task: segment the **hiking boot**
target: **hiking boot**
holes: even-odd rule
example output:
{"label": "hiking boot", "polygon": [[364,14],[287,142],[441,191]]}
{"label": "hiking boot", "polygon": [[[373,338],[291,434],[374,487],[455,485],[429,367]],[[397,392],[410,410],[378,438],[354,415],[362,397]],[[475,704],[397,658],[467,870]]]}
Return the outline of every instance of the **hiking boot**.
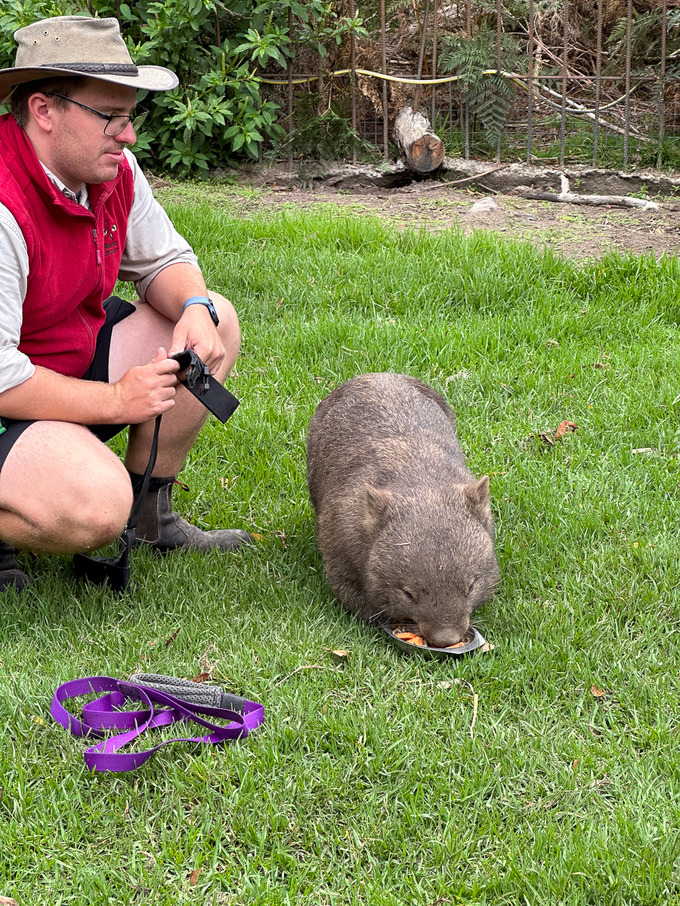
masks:
{"label": "hiking boot", "polygon": [[10,546],[0,541],[0,593],[12,588],[20,591],[26,587],[30,582],[29,576],[20,568],[16,558],[16,551]]}
{"label": "hiking boot", "polygon": [[[178,549],[211,550],[231,551],[245,544],[253,543],[253,539],[246,531],[233,529],[204,531],[191,524],[172,511],[171,495],[175,479],[171,478],[152,478],[142,512],[135,529],[136,545],[147,544],[160,552],[166,552]],[[142,476],[131,474],[136,503],[143,478]]]}

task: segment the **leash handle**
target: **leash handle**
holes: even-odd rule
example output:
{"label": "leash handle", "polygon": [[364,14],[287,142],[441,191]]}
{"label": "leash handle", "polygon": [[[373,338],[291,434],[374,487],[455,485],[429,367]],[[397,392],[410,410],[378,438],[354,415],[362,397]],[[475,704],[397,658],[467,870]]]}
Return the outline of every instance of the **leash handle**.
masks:
{"label": "leash handle", "polygon": [[[55,692],[51,707],[51,714],[55,721],[76,736],[104,739],[84,752],[84,760],[90,770],[98,772],[122,772],[132,770],[140,766],[162,747],[175,742],[197,742],[207,744],[218,744],[245,737],[264,721],[264,708],[261,704],[244,699],[241,713],[228,708],[194,704],[151,687],[101,676],[78,679],[61,684]],[[179,721],[190,721],[210,731],[202,736],[171,738],[147,750],[132,753],[119,751],[148,730],[169,726]],[[73,697],[99,693],[106,693],[83,707],[82,719],[78,719],[67,710],[63,703]],[[140,701],[146,708],[140,711],[120,711],[128,699]],[[210,722],[200,715],[229,721],[226,725]],[[106,735],[113,730],[125,731],[113,736]],[[155,704],[165,705],[160,710]]]}
{"label": "leash handle", "polygon": [[205,684],[161,674],[145,673],[140,673],[130,676],[130,682],[137,685],[152,688],[169,694],[188,702],[199,705],[205,705],[242,711],[248,699],[229,693],[224,693],[220,687],[210,684]]}

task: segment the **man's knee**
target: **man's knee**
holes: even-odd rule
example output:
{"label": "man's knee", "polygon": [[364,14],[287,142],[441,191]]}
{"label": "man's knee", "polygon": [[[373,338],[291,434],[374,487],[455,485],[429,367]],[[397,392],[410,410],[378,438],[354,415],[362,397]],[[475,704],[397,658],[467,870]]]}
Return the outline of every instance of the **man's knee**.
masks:
{"label": "man's knee", "polygon": [[121,463],[120,469],[94,468],[85,475],[63,474],[59,490],[34,518],[38,536],[45,539],[44,549],[59,549],[64,553],[93,550],[105,546],[119,537],[127,523],[132,504],[132,491],[129,476]]}
{"label": "man's knee", "polygon": [[94,550],[116,540],[125,528],[129,518],[133,497],[129,475],[121,463],[119,468],[94,475],[81,486],[76,509],[70,508],[73,522],[73,538],[74,548],[78,550]]}
{"label": "man's knee", "polygon": [[34,424],[22,434],[2,468],[0,503],[8,516],[11,536],[4,539],[37,552],[68,553],[96,549],[117,538],[127,523],[132,503],[132,490],[129,475],[117,456],[83,427],[60,422],[44,422]]}

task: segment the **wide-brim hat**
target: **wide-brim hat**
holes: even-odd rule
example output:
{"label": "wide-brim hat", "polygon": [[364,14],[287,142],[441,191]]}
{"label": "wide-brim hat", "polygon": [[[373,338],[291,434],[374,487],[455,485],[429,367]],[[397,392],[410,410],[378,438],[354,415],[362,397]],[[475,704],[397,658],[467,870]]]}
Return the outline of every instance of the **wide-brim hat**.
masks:
{"label": "wide-brim hat", "polygon": [[114,18],[91,18],[83,16],[60,16],[38,21],[17,30],[14,35],[18,45],[14,66],[0,71],[0,102],[7,99],[14,87],[27,82],[51,77],[68,76],[84,76],[142,90],[155,91],[170,90],[178,85],[178,78],[172,71],[162,66],[134,64],[121,34],[118,21]]}

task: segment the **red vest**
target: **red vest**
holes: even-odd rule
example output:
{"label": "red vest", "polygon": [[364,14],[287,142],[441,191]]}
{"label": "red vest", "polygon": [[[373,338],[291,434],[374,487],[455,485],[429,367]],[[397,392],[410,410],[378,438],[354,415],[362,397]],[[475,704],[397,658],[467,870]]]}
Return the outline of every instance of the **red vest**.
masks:
{"label": "red vest", "polygon": [[104,184],[88,186],[91,211],[65,197],[48,179],[25,133],[9,114],[0,118],[0,200],[16,219],[27,245],[29,264],[28,286],[23,308],[23,319],[19,348],[33,363],[66,375],[81,377],[93,359],[97,335],[105,319],[102,303],[111,294],[117,278],[126,237],[128,218],[133,198],[133,176],[127,161],[119,167],[118,176]]}

